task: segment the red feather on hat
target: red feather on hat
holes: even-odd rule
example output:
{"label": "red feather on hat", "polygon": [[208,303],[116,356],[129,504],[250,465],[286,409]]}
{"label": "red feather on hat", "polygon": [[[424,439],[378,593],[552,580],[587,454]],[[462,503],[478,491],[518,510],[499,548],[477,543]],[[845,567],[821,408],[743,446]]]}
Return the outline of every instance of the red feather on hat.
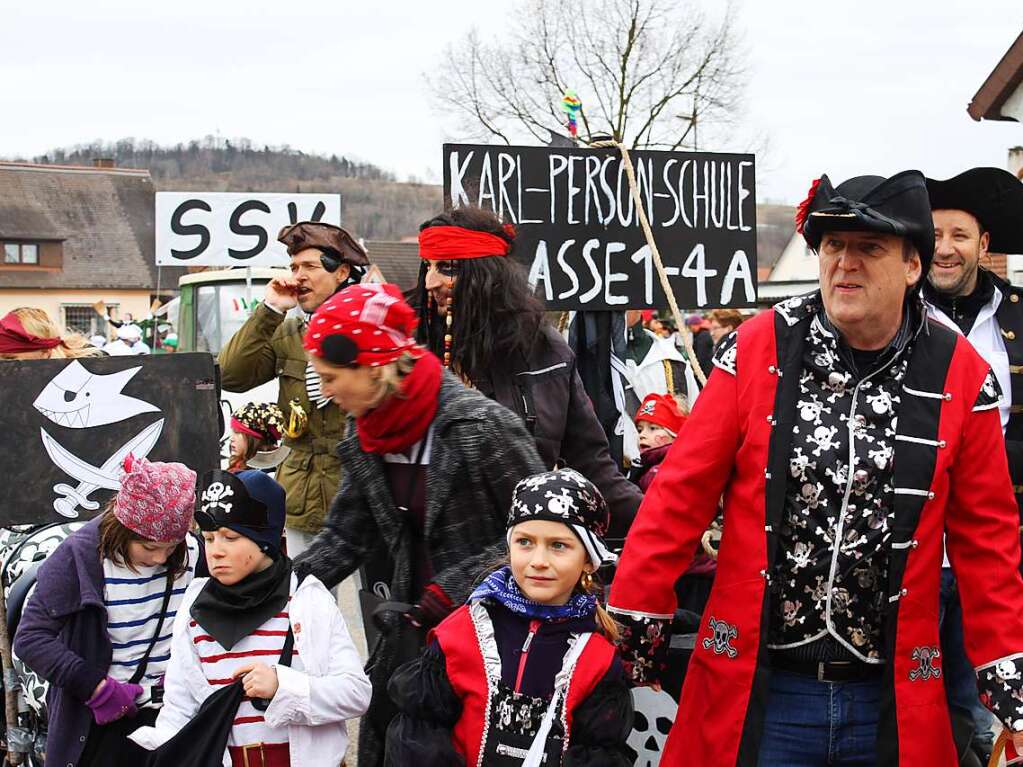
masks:
{"label": "red feather on hat", "polygon": [[821,179],[818,178],[813,181],[806,198],[798,206],[795,216],[796,233],[803,234],[806,220],[809,214],[809,209],[813,201],[820,183]]}

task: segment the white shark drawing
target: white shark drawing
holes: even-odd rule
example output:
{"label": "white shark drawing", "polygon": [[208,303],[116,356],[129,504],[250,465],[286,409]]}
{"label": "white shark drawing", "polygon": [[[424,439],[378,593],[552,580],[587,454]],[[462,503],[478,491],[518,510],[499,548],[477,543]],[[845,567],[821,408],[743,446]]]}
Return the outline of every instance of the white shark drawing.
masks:
{"label": "white shark drawing", "polygon": [[49,420],[64,427],[79,429],[116,423],[142,413],[159,412],[159,408],[146,401],[121,394],[123,388],[141,369],[141,365],[106,375],[92,374],[75,359],[49,382],[32,405]]}

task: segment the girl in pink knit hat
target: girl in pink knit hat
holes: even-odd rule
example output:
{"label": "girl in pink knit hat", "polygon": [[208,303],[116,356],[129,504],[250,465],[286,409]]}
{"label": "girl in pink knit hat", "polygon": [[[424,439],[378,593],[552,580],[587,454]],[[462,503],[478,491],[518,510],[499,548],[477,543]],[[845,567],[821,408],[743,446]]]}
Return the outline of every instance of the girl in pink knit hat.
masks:
{"label": "girl in pink knit hat", "polygon": [[94,765],[138,764],[144,752],[126,738],[137,727],[153,723],[162,704],[164,671],[169,660],[173,621],[183,595],[193,577],[198,556],[197,538],[188,534],[193,525],[196,473],[181,463],[159,463],[130,457],[125,461],[120,490],[104,512],[68,537],[40,567],[36,587],[26,607],[15,638],[15,654],[51,684],[47,746],[48,764]]}

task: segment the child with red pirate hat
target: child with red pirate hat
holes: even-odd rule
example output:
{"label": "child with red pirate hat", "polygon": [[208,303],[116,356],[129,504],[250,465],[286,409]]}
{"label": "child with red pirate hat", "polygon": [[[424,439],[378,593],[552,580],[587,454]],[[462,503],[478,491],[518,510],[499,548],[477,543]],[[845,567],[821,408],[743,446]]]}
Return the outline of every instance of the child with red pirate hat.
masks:
{"label": "child with red pirate hat", "polygon": [[652,393],[644,399],[634,419],[639,436],[640,462],[634,465],[634,472],[631,477],[644,492],[648,489],[657,473],[660,465],[687,419],[687,415],[671,395]]}

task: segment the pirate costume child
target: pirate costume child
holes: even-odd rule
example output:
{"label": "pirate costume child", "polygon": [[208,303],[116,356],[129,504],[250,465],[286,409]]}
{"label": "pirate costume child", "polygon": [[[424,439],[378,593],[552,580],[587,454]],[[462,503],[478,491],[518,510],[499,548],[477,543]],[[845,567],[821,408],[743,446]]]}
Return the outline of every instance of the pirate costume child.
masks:
{"label": "pirate costume child", "polygon": [[[386,765],[487,765],[491,767],[581,767],[585,765],[625,766],[633,763],[625,742],[632,726],[632,702],[614,646],[600,631],[613,631],[593,592],[593,570],[614,559],[602,541],[609,519],[608,507],[594,486],[574,470],[555,470],[523,479],[516,488],[507,524],[513,562],[488,575],[464,604],[432,632],[430,644],[420,657],[396,670],[388,689],[400,712],[388,730]],[[536,585],[519,585],[524,573],[535,572],[533,563],[521,571],[515,562],[534,562],[535,553],[520,559],[514,551],[517,546],[557,547],[556,539],[530,538],[524,522],[556,522],[575,543],[581,543],[588,566],[562,605],[559,599],[538,602],[527,595]],[[557,576],[558,564],[538,572]],[[543,562],[555,559],[559,554],[539,554]]]}
{"label": "pirate costume child", "polygon": [[[196,580],[187,592],[175,623],[171,662],[167,672],[165,706],[154,727],[141,728],[130,737],[148,750],[189,745],[169,742],[183,727],[200,725],[202,731],[223,731],[225,742],[204,744],[204,750],[223,750],[222,764],[238,767],[337,766],[344,757],[348,742],[345,721],[363,715],[370,699],[370,686],[334,598],[316,577],[296,578],[289,558],[280,551],[285,515],[284,490],[266,474],[251,470],[234,474],[217,470],[204,475],[197,521],[204,535],[211,578]],[[239,705],[205,706],[218,692],[240,680],[244,690],[238,690]],[[231,717],[231,728],[224,727],[224,717]],[[212,721],[201,721],[205,712]]]}
{"label": "pirate costume child", "polygon": [[229,471],[240,471],[248,468],[264,470],[275,468],[283,462],[291,452],[290,448],[281,443],[286,430],[285,418],[279,406],[272,403],[254,403],[250,402],[233,414],[230,423],[231,433]]}
{"label": "pirate costume child", "polygon": [[639,447],[640,459],[634,463],[629,477],[645,492],[649,487],[657,473],[661,464],[678,435],[687,418],[672,395],[652,393],[645,397],[634,419],[637,429],[643,430],[644,423],[654,428],[649,435],[641,435]]}
{"label": "pirate costume child", "polygon": [[48,707],[47,763],[65,765],[136,765],[142,752],[126,739],[129,732],[156,719],[163,697],[163,678],[170,657],[171,627],[195,570],[200,551],[196,539],[188,534],[193,522],[196,473],[183,464],[154,462],[130,456],[125,460],[119,491],[105,512],[71,534],[40,566],[36,586],[20,620],[13,650],[24,663],[49,682]]}

